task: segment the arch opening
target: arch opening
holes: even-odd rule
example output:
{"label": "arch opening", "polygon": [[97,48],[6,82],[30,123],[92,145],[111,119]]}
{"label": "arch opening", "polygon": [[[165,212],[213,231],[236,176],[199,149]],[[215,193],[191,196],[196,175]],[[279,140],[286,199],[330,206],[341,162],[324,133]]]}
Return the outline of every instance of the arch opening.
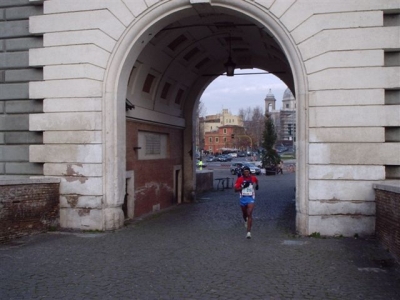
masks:
{"label": "arch opening", "polygon": [[[297,125],[299,132],[298,163],[305,167],[306,147],[303,139],[305,132],[304,111],[300,108],[305,106],[305,83],[301,64],[297,52],[284,28],[270,15],[255,6],[246,6],[246,10],[235,7],[213,5],[197,6],[185,6],[175,3],[166,3],[154,9],[133,24],[119,43],[109,64],[104,87],[104,166],[105,182],[104,187],[105,203],[117,213],[124,200],[126,171],[143,170],[143,164],[154,170],[160,167],[145,153],[152,138],[157,147],[162,147],[165,138],[165,149],[160,148],[155,150],[162,160],[167,161],[165,167],[174,169],[170,175],[164,174],[164,178],[170,176],[174,179],[181,178],[182,184],[174,182],[173,187],[182,186],[181,199],[176,199],[176,188],[170,189],[168,182],[163,182],[164,186],[150,185],[145,194],[157,196],[159,190],[174,195],[176,202],[189,201],[193,198],[195,187],[195,170],[193,160],[194,138],[194,113],[203,92],[212,81],[226,71],[224,65],[231,55],[237,69],[249,69],[258,68],[274,74],[287,84],[298,100]],[[297,206],[305,208],[306,190],[304,172],[296,174],[297,193]],[[155,210],[167,205],[168,199],[163,202],[145,206],[147,210]],[[298,229],[301,233],[305,227],[305,218],[299,218]],[[126,103],[133,105],[133,109],[126,109]],[[152,178],[151,171],[143,175]],[[180,149],[172,146],[181,143]],[[140,183],[135,183],[135,187],[140,188]],[[177,155],[171,155],[173,151],[177,151]],[[134,207],[140,207],[136,201]],[[107,215],[105,221],[107,230]],[[142,185],[147,186],[143,180]]]}

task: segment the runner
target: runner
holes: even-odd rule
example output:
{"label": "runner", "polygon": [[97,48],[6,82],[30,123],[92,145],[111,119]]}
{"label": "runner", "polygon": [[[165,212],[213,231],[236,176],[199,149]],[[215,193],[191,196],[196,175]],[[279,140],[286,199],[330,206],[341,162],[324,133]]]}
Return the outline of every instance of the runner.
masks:
{"label": "runner", "polygon": [[252,213],[254,208],[255,194],[255,190],[258,190],[258,181],[257,177],[251,175],[249,167],[245,166],[243,169],[243,173],[242,176],[237,178],[236,182],[234,187],[235,191],[240,193],[240,204],[242,211],[242,215],[245,222],[245,226],[247,229],[247,233],[246,238],[251,239],[252,217]]}

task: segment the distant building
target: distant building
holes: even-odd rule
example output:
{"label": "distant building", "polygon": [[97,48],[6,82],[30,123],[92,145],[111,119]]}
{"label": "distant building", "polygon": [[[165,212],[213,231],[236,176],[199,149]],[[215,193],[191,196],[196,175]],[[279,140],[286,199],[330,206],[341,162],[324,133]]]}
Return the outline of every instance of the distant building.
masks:
{"label": "distant building", "polygon": [[221,153],[225,149],[237,149],[238,137],[244,134],[244,127],[235,125],[227,125],[225,126],[220,126],[217,130],[205,132],[204,140],[205,144],[204,150],[213,153]]}
{"label": "distant building", "polygon": [[218,114],[205,116],[203,120],[204,124],[204,132],[209,132],[218,130],[219,127],[227,125],[243,126],[243,122],[242,117],[231,114],[229,110],[228,109],[224,109],[223,108],[222,113]]}
{"label": "distant building", "polygon": [[270,115],[274,123],[277,134],[277,143],[283,143],[288,144],[284,141],[291,141],[291,143],[295,142],[296,122],[296,100],[293,95],[291,91],[287,88],[283,94],[282,103],[282,110],[276,110],[276,100],[274,95],[270,90],[265,99],[265,113]]}
{"label": "distant building", "polygon": [[282,105],[282,109],[280,112],[280,126],[279,139],[283,141],[291,141],[295,142],[296,130],[296,101],[292,93],[288,87],[283,94]]}

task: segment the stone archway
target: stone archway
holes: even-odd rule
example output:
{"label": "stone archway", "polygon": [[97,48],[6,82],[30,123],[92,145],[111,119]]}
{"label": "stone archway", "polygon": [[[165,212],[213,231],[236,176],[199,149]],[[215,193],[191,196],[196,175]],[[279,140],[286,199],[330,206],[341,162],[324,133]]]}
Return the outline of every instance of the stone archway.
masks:
{"label": "stone archway", "polygon": [[[193,0],[194,4],[182,4],[175,2],[164,3],[148,11],[129,26],[112,54],[105,76],[103,104],[103,135],[104,139],[103,152],[104,187],[103,187],[105,207],[104,211],[105,221],[105,229],[110,229],[121,226],[123,218],[121,207],[123,202],[125,178],[125,103],[129,76],[135,62],[140,53],[151,39],[153,34],[186,13],[191,14],[192,5],[210,5],[210,3],[197,4]],[[242,15],[272,32],[283,50],[290,64],[295,84],[295,92],[298,103],[298,150],[299,156],[296,182],[298,187],[297,192],[298,219],[297,224],[298,230],[303,233],[307,233],[307,206],[306,201],[308,193],[306,175],[307,158],[306,124],[307,90],[302,61],[298,52],[288,33],[276,18],[266,10],[262,10],[259,6],[241,2],[227,3],[223,1],[213,1],[212,5],[228,13]],[[192,125],[193,111],[202,93],[211,80],[199,78],[196,84],[192,85],[190,92],[187,99],[191,99],[185,107],[186,128],[184,132],[184,195],[189,198],[194,186],[194,169],[187,154],[193,146],[193,137],[194,131]]]}

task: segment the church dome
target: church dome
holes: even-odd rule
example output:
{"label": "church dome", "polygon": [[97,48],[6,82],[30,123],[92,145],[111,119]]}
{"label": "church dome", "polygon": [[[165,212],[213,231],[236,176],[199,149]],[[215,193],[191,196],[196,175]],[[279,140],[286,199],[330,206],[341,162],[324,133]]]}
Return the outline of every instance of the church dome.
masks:
{"label": "church dome", "polygon": [[284,92],[282,100],[294,100],[294,97],[292,93],[288,87]]}

